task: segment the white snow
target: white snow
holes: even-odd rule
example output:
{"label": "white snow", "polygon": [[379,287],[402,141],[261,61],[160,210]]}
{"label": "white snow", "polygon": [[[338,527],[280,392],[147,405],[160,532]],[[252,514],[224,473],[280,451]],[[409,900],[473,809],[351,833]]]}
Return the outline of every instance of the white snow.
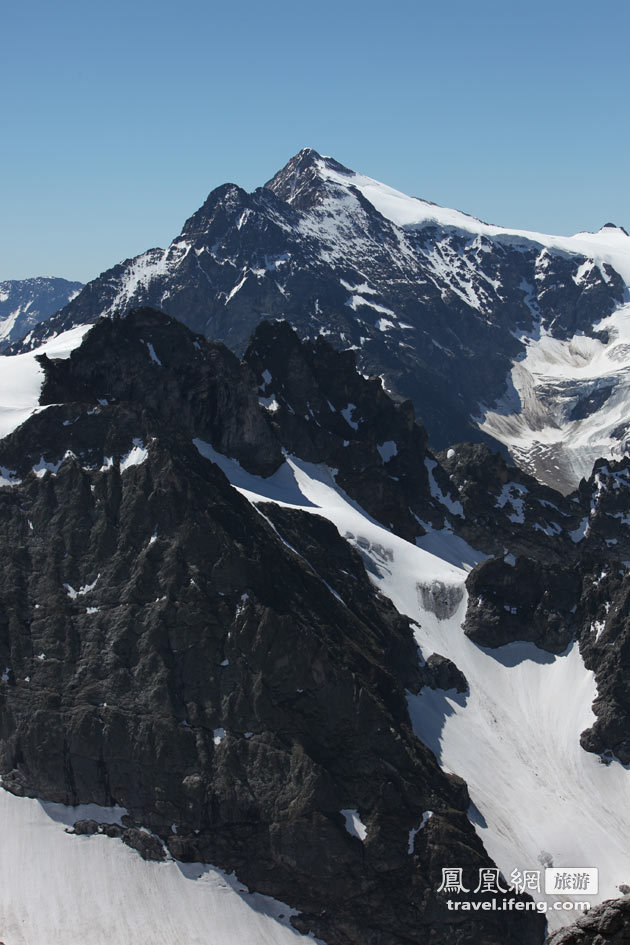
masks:
{"label": "white snow", "polygon": [[[524,337],[525,357],[512,365],[510,388],[496,406],[480,408],[479,427],[505,444],[518,464],[539,475],[551,467],[555,478],[561,477],[568,488],[577,486],[579,479],[590,475],[594,461],[601,456],[618,459],[627,454],[630,446],[630,304],[623,304],[611,315],[595,324],[595,330],[608,332],[608,342],[578,334],[567,340],[554,339],[544,328],[537,328],[532,337]],[[571,419],[572,411],[583,399],[605,388],[612,389],[608,399],[593,412],[581,419]],[[628,436],[611,435],[620,428],[629,430]]]}
{"label": "white snow", "polygon": [[38,478],[43,478],[49,471],[53,476],[57,473],[62,463],[62,459],[54,463],[44,460],[43,455],[37,464],[32,467],[32,470]]}
{"label": "white snow", "polygon": [[155,351],[153,344],[150,342],[144,342],[147,346],[150,357],[153,363],[157,364],[158,366],[162,366],[162,363]]}
{"label": "white snow", "polygon": [[409,831],[408,846],[408,854],[411,855],[414,851],[414,843],[416,835],[426,826],[426,824],[433,815],[433,811],[428,810],[423,813],[421,823],[417,828],[413,828]]}
{"label": "white snow", "polygon": [[[416,733],[435,751],[442,765],[466,779],[474,806],[468,814],[492,858],[507,877],[515,869],[542,870],[541,859],[549,852],[555,866],[594,866],[600,869],[600,892],[592,902],[618,895],[618,884],[630,883],[630,811],[627,800],[630,784],[630,771],[615,762],[607,766],[579,746],[579,735],[595,720],[591,707],[596,691],[593,674],[586,670],[576,645],[558,657],[521,642],[491,650],[476,645],[463,634],[461,626],[466,610],[465,568],[449,562],[461,557],[462,546],[445,530],[432,547],[441,551],[442,558],[401,539],[373,520],[337,486],[329,469],[291,458],[268,480],[248,474],[235,462],[196,440],[199,452],[218,463],[235,487],[253,503],[271,501],[327,517],[356,549],[370,560],[370,578],[415,625],[416,640],[424,657],[435,651],[453,660],[466,676],[470,689],[466,695],[429,690],[407,697]],[[568,912],[548,912],[551,925],[572,920]]]}
{"label": "white snow", "polygon": [[345,819],[345,826],[348,833],[364,842],[367,836],[367,829],[363,823],[356,809],[344,809],[340,811]]}
{"label": "white snow", "polygon": [[144,446],[142,440],[138,438],[133,438],[133,447],[130,452],[121,458],[120,463],[120,472],[122,473],[133,466],[140,465],[145,462],[148,457],[148,451]]}
{"label": "white snow", "polygon": [[19,485],[21,480],[17,478],[17,474],[15,470],[11,470],[3,466],[0,466],[0,487]]}
{"label": "white snow", "polygon": [[427,458],[425,460],[425,466],[427,470],[431,495],[447,508],[454,514],[465,519],[465,514],[462,506],[460,500],[454,500],[448,495],[443,494],[434,477],[434,470],[437,466],[437,461]]}
{"label": "white snow", "polygon": [[[77,590],[68,583],[64,583],[63,586],[70,598],[74,600],[79,596],[83,596],[91,592],[95,587],[100,577],[100,572],[91,584],[81,586],[81,587]],[[88,608],[88,612],[95,612],[97,608]]]}
{"label": "white snow", "polygon": [[298,934],[288,923],[294,911],[279,901],[247,890],[234,876],[200,863],[148,862],[120,841],[101,836],[73,836],[64,831],[78,819],[93,818],[100,822],[119,822],[123,809],[96,808],[95,804],[72,809],[27,798],[18,798],[0,789],[0,822],[3,828],[0,849],[0,914],[2,918],[2,939],[9,945],[172,945],[299,945],[318,941]]}
{"label": "white snow", "polygon": [[526,487],[520,484],[513,482],[503,484],[501,492],[495,503],[496,508],[503,508],[507,507],[513,510],[506,515],[511,522],[522,525],[525,521],[525,501],[523,497],[528,491]]}
{"label": "white snow", "polygon": [[44,376],[43,370],[36,360],[36,356],[45,353],[50,358],[68,358],[73,350],[79,346],[83,338],[92,325],[81,325],[54,337],[38,348],[32,351],[11,356],[0,356],[0,439],[12,432],[31,415],[38,410],[40,394]]}
{"label": "white snow", "polygon": [[383,463],[385,464],[398,454],[398,449],[395,441],[386,441],[381,444],[377,444],[377,449],[381,457]]}
{"label": "white snow", "polygon": [[588,534],[589,521],[588,517],[585,517],[581,522],[579,526],[574,530],[568,532],[573,542],[578,543]]}
{"label": "white snow", "polygon": [[358,430],[358,423],[352,419],[352,414],[356,408],[356,404],[350,403],[345,408],[340,411],[342,415],[350,427],[351,426],[354,430]]}
{"label": "white snow", "polygon": [[356,312],[357,308],[362,306],[371,308],[377,312],[395,317],[395,313],[390,309],[382,305],[373,302],[360,295],[355,294],[344,304]]}
{"label": "white snow", "polygon": [[153,249],[129,261],[121,280],[120,287],[110,306],[104,314],[110,314],[116,311],[123,311],[129,307],[136,292],[141,289],[145,289],[152,281],[167,274],[180,263],[190,250],[190,245],[185,241],[181,240],[173,243],[167,250]]}
{"label": "white snow", "polygon": [[220,727],[213,730],[213,741],[216,747],[222,742],[226,735],[225,728]]}
{"label": "white snow", "polygon": [[[548,269],[552,252],[580,257],[574,278],[580,287],[595,268],[606,282],[611,278],[605,267],[612,266],[630,288],[630,238],[621,228],[605,226],[596,233],[557,236],[487,224],[467,214],[409,196],[364,175],[337,170],[325,157],[317,161],[318,174],[328,185],[329,195],[299,224],[302,231],[323,241],[322,259],[330,263],[353,261],[359,271],[364,259],[383,247],[376,247],[366,227],[366,214],[353,192],[354,187],[392,223],[392,238],[398,241],[397,252],[390,250],[392,274],[399,271],[402,257],[419,264],[447,302],[454,295],[483,315],[505,302],[503,288],[495,277],[478,264],[477,256],[507,246],[538,251],[537,274],[539,280]],[[618,458],[630,451],[630,423],[621,441],[611,433],[624,425],[630,405],[630,372],[628,368],[630,306],[626,304],[600,328],[613,327],[611,342],[606,343],[578,335],[566,342],[557,341],[539,327],[528,336],[513,332],[525,345],[525,358],[514,361],[506,395],[496,404],[480,404],[478,422],[483,430],[507,445],[516,463],[551,485],[560,480],[562,489],[570,492],[584,475],[589,476],[594,460],[602,455]],[[360,285],[342,284],[351,294],[346,304],[355,312],[367,305],[384,315],[375,325],[388,339],[396,327],[394,315],[370,300],[371,291],[367,281]],[[604,406],[583,420],[569,420],[576,403],[612,380],[614,391]],[[541,318],[532,280],[522,279],[519,288],[538,326]],[[443,234],[423,248],[413,234],[427,226],[440,226]],[[466,252],[452,243],[453,230],[466,240]],[[434,346],[447,357],[454,356],[450,350],[432,338]]]}
{"label": "white snow", "polygon": [[365,175],[354,173],[344,174],[330,167],[324,159],[318,162],[319,173],[322,177],[344,188],[355,187],[385,217],[399,227],[407,229],[436,225],[465,231],[478,236],[483,236],[505,243],[534,242],[542,246],[595,259],[599,264],[608,263],[630,284],[630,237],[619,228],[604,227],[595,233],[579,233],[572,236],[558,236],[488,224],[466,213],[440,206],[425,200],[409,196]]}
{"label": "white snow", "polygon": [[276,395],[272,395],[268,397],[262,397],[262,396],[258,398],[259,404],[270,412],[276,412],[279,408],[279,404],[275,396]]}

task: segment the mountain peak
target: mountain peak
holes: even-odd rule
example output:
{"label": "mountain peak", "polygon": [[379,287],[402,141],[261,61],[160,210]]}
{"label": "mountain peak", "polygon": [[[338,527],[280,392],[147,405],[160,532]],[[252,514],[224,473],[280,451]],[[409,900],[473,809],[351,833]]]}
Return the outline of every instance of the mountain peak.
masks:
{"label": "mountain peak", "polygon": [[623,234],[627,236],[629,235],[625,228],[619,225],[615,224],[611,222],[607,222],[601,227],[599,232],[601,232],[609,230],[613,230],[618,231]]}
{"label": "mountain peak", "polygon": [[305,209],[312,205],[319,195],[328,178],[327,171],[332,171],[350,178],[355,176],[354,172],[341,164],[331,157],[321,155],[309,146],[301,150],[271,179],[264,186],[277,196],[299,209]]}

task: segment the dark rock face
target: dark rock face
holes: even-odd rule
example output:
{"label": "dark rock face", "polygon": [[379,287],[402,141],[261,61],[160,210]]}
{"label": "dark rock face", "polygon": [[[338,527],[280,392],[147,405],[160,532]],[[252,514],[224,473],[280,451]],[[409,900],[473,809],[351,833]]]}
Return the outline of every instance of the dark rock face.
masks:
{"label": "dark rock face", "polygon": [[263,322],[258,328],[243,358],[258,378],[262,404],[266,404],[273,429],[287,450],[309,461],[326,463],[337,470],[336,482],[367,511],[388,527],[410,540],[424,533],[422,520],[444,525],[446,507],[435,501],[431,493],[428,465],[437,465],[427,447],[426,430],[416,419],[411,401],[394,402],[385,392],[379,377],[365,378],[356,372],[354,352],[337,352],[323,339],[301,343],[289,325]]}
{"label": "dark rock face", "polygon": [[364,373],[384,375],[388,388],[413,401],[436,449],[464,440],[485,441],[474,421],[482,405],[491,405],[504,393],[512,365],[526,350],[516,335],[534,331],[539,322],[559,339],[579,331],[592,333],[595,322],[611,313],[623,297],[623,279],[609,266],[584,268],[585,258],[547,249],[532,240],[492,238],[432,224],[400,227],[385,218],[352,183],[353,172],[307,148],[294,157],[269,183],[249,194],[231,183],[215,189],[166,250],[154,249],[114,267],[89,284],[38,336],[142,305],[158,307],[208,337],[222,341],[240,355],[262,318],[289,319],[301,338],[325,335],[337,349],[355,349],[359,366]]}
{"label": "dark rock face", "polygon": [[[438,890],[443,866],[455,862],[468,871],[492,864],[466,815],[469,800],[464,782],[441,771],[433,755],[411,732],[404,691],[424,684],[409,623],[370,584],[360,558],[328,522],[303,512],[270,506],[254,508],[191,443],[198,436],[257,473],[274,471],[281,459],[278,428],[259,404],[254,368],[239,364],[228,350],[194,337],[182,326],[146,309],[125,319],[99,322],[67,361],[44,360],[46,408],[0,443],[0,462],[22,481],[0,490],[0,769],[5,789],[67,803],[121,804],[130,812],[124,827],[97,825],[95,831],[121,838],[144,856],[202,860],[234,871],[247,886],[282,899],[301,911],[295,926],[318,934],[330,945],[392,945],[400,943],[540,945],[543,917],[531,913],[481,912],[474,919],[448,911]],[[388,407],[380,394],[364,395],[365,408],[384,416],[421,456],[424,439],[405,406]],[[356,809],[368,832],[364,842],[348,833],[341,810]],[[460,682],[453,667],[436,660],[429,664],[436,682]],[[434,813],[408,854],[409,834],[429,808]],[[94,833],[94,824],[82,822],[76,832]],[[355,449],[373,449],[367,433]],[[309,431],[314,450],[327,448]],[[307,433],[295,426],[296,441]]]}
{"label": "dark rock face", "polygon": [[435,689],[449,690],[453,689],[458,693],[466,693],[470,689],[464,675],[451,660],[441,655],[433,653],[429,656],[422,670],[423,684]]}
{"label": "dark rock face", "polygon": [[81,282],[73,282],[60,278],[37,277],[23,280],[13,280],[0,282],[0,348],[3,344],[20,342],[33,329],[69,303],[84,288]]}
{"label": "dark rock face", "polygon": [[[217,449],[235,458],[253,472],[267,476],[281,464],[282,457],[264,414],[259,408],[253,383],[234,355],[222,346],[194,337],[166,316],[147,309],[138,309],[125,320],[117,320],[113,331],[104,319],[89,332],[80,350],[67,359],[46,364],[46,380],[41,399],[43,404],[85,400],[141,403],[146,411],[159,416],[162,422],[214,443]],[[142,364],[150,370],[138,370]]]}
{"label": "dark rock face", "polygon": [[464,626],[466,635],[481,645],[496,647],[515,640],[529,641],[555,654],[564,651],[574,635],[576,624],[573,608],[581,590],[579,577],[573,569],[550,568],[526,557],[518,557],[512,565],[502,558],[493,558],[481,563],[469,574],[466,583],[470,598]]}
{"label": "dark rock face", "polygon": [[626,945],[630,940],[630,898],[626,896],[620,899],[607,901],[594,907],[578,919],[574,925],[556,932],[549,937],[547,941],[548,945]]}
{"label": "dark rock face", "polygon": [[623,764],[630,764],[630,689],[628,682],[630,675],[630,580],[625,572],[610,564],[595,569],[584,582],[584,591],[580,603],[582,625],[580,644],[586,665],[595,672],[598,692],[593,708],[597,718],[593,726],[582,734],[581,743],[585,749],[602,755],[605,761],[617,759]]}
{"label": "dark rock face", "polygon": [[593,726],[582,734],[580,741],[585,750],[601,755],[605,764],[614,761],[630,765],[630,691],[628,687],[630,672],[630,576],[617,560],[596,558],[584,553],[568,568],[523,557],[516,558],[511,564],[502,557],[489,559],[473,569],[466,580],[470,598],[464,625],[465,634],[481,645],[495,647],[519,640],[529,641],[552,653],[561,653],[576,638],[586,667],[595,673],[598,694],[592,706],[597,718]]}
{"label": "dark rock face", "polygon": [[124,827],[117,824],[103,824],[91,819],[76,821],[72,831],[67,831],[77,835],[86,836],[101,834],[115,839],[119,839],[136,851],[146,860],[151,860],[160,862],[164,860],[166,856],[165,848],[159,838],[146,830],[133,827]]}

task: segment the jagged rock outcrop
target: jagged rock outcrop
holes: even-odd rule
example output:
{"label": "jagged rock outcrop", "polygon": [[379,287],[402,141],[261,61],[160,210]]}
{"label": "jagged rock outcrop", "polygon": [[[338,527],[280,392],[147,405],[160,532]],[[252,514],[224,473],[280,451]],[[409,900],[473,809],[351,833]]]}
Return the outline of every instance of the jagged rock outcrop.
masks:
{"label": "jagged rock outcrop", "polygon": [[578,626],[575,616],[575,606],[581,590],[580,576],[572,569],[554,568],[526,557],[519,557],[511,562],[499,557],[485,560],[469,574],[466,584],[469,595],[469,601],[464,627],[466,635],[481,645],[495,647],[517,640],[529,641],[553,653],[560,653],[566,649]]}
{"label": "jagged rock outcrop", "polygon": [[453,690],[460,694],[466,693],[469,689],[468,683],[464,675],[451,660],[437,653],[433,653],[429,656],[421,670],[422,683],[432,689]]}

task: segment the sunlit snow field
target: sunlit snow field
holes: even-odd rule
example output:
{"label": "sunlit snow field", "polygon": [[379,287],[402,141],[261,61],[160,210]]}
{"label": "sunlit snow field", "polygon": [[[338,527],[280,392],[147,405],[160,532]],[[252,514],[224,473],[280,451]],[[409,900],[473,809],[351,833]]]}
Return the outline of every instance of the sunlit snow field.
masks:
{"label": "sunlit snow field", "polygon": [[6,945],[211,945],[294,945],[318,941],[310,936],[303,937],[288,924],[293,910],[269,897],[249,893],[241,882],[217,869],[202,864],[144,861],[139,854],[119,841],[102,836],[74,836],[66,833],[66,826],[89,816],[103,822],[115,822],[124,811],[87,805],[75,809],[0,792],[0,933]]}

